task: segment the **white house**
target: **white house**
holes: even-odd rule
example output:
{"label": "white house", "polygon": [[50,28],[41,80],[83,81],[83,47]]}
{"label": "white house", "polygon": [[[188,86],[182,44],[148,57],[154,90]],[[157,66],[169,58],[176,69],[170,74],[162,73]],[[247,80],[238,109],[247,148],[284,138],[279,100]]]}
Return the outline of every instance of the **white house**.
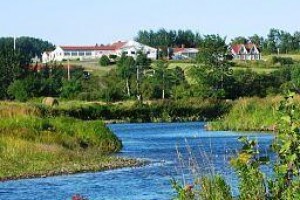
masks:
{"label": "white house", "polygon": [[247,43],[249,44],[239,44],[231,46],[231,52],[232,54],[234,59],[239,60],[244,60],[242,61],[249,60],[259,60],[261,59],[261,55],[260,50],[256,45],[252,43]]}
{"label": "white house", "polygon": [[152,59],[156,59],[157,49],[142,44],[134,41],[119,41],[108,45],[83,46],[57,46],[55,50],[51,52],[43,52],[42,59],[43,63],[54,61],[58,61],[60,62],[64,60],[77,60],[75,59],[84,60],[91,60],[98,59],[104,55],[115,55],[120,56],[124,53],[129,56],[136,58],[138,52],[141,51],[145,54],[147,54],[148,58]]}
{"label": "white house", "polygon": [[[111,44],[113,45],[117,45],[120,47],[116,49],[116,54],[120,57],[123,53],[128,56],[132,56],[132,57],[136,58],[138,52],[142,52],[143,54],[147,54],[147,56],[149,59],[156,60],[157,58],[157,49],[140,43],[135,41],[129,41],[125,42],[119,42]],[[120,44],[122,45],[119,45]]]}

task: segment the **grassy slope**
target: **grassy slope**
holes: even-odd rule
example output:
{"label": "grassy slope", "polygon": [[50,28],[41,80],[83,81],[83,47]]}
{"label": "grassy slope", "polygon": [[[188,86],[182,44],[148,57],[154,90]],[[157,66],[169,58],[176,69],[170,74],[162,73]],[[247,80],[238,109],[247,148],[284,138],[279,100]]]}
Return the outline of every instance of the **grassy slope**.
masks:
{"label": "grassy slope", "polygon": [[35,106],[28,104],[0,102],[0,180],[55,175],[65,173],[71,173],[83,171],[90,171],[101,170],[123,166],[138,165],[136,161],[109,156],[109,153],[119,151],[122,147],[121,141],[100,121],[83,121],[76,119],[67,117],[47,118],[43,117],[43,111]]}
{"label": "grassy slope", "polygon": [[[247,131],[260,130],[258,131],[268,130],[272,130],[275,128],[274,126],[280,117],[280,112],[276,110],[280,104],[280,102],[285,98],[278,96],[274,97],[260,98],[242,98],[235,101],[232,108],[230,112],[217,121],[210,122],[208,125],[208,129],[213,130],[232,130],[239,131],[237,130]],[[297,106],[299,106],[300,102],[300,97],[296,96],[294,99]],[[296,115],[300,115],[297,112]]]}
{"label": "grassy slope", "polygon": [[[73,65],[82,66],[85,70],[90,72],[93,76],[103,76],[107,75],[110,70],[112,70],[116,69],[116,65],[105,66],[105,67],[98,65],[100,64],[96,61],[70,61],[70,64]],[[63,64],[67,65],[67,62],[63,62]]]}

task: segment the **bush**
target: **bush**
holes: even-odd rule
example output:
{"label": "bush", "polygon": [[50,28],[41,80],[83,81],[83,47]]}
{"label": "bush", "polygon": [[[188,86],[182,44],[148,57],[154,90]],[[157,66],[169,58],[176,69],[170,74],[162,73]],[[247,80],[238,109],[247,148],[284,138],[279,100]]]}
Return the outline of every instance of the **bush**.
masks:
{"label": "bush", "polygon": [[100,58],[99,64],[100,63],[101,66],[108,66],[110,63],[110,58],[109,60],[108,56],[104,55]]}
{"label": "bush", "polygon": [[277,64],[279,63],[281,65],[290,65],[294,64],[294,62],[292,58],[290,57],[281,57],[273,56],[272,58],[272,62],[273,64]]}
{"label": "bush", "polygon": [[11,84],[8,88],[8,89],[7,93],[11,96],[15,98],[17,100],[23,102],[27,101],[29,97],[27,85],[23,82],[25,81],[17,80]]}
{"label": "bush", "polygon": [[116,59],[117,57],[117,55],[109,55],[109,58],[112,59]]}

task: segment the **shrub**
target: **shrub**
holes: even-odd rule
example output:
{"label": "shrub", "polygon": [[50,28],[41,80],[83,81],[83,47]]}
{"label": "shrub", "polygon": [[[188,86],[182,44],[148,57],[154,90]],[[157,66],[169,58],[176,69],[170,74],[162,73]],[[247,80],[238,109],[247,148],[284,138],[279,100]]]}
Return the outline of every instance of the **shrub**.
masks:
{"label": "shrub", "polygon": [[100,63],[101,66],[108,66],[110,63],[110,59],[105,55],[103,55],[100,59],[99,63]]}
{"label": "shrub", "polygon": [[21,80],[17,80],[11,84],[8,88],[8,89],[7,93],[11,96],[15,98],[17,100],[23,102],[27,101],[27,100],[29,97],[27,84],[25,84],[25,82]]}
{"label": "shrub", "polygon": [[292,58],[290,57],[283,57],[273,56],[272,58],[272,62],[273,64],[277,64],[279,63],[281,65],[290,65],[294,64],[294,62]]}

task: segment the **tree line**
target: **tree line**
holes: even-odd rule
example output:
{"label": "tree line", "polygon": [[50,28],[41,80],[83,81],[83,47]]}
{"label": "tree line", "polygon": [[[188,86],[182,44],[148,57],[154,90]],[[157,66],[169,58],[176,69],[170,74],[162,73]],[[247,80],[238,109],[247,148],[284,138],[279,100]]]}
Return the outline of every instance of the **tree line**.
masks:
{"label": "tree line", "polygon": [[[203,44],[208,37],[219,37],[226,41],[226,37],[222,37],[218,35],[214,34],[208,35],[203,35],[197,32],[194,32],[190,30],[167,30],[162,28],[156,31],[152,30],[142,30],[137,33],[135,40],[144,44],[154,47],[162,49],[166,49],[169,47],[181,47],[183,46],[189,48],[203,48]],[[300,49],[300,32],[298,31],[291,33],[279,29],[271,28],[268,33],[266,37],[255,34],[251,36],[237,36],[231,40],[230,45],[239,44],[245,44],[251,42],[258,45],[262,52],[266,54],[283,53],[299,53]]]}
{"label": "tree line", "polygon": [[[146,55],[139,52],[136,59],[123,55],[116,60],[117,64],[115,70],[110,70],[106,76],[95,76],[97,75],[86,76],[84,69],[79,66],[73,66],[71,72],[71,79],[68,79],[66,67],[61,64],[54,63],[45,65],[35,64],[29,64],[31,56],[48,48],[54,48],[51,43],[39,40],[31,39],[28,43],[40,42],[43,44],[37,44],[36,51],[28,47],[23,49],[17,45],[16,49],[13,48],[14,44],[13,38],[0,38],[0,99],[16,99],[22,101],[36,97],[51,96],[69,99],[90,100],[100,100],[109,102],[126,100],[131,99],[147,100],[168,99],[179,100],[177,99],[200,98],[234,99],[245,96],[257,96],[264,97],[268,95],[273,95],[280,94],[284,89],[289,87],[296,88],[300,87],[298,76],[300,72],[300,65],[286,60],[274,59],[274,66],[277,62],[281,63],[282,67],[270,73],[258,73],[251,70],[232,70],[233,63],[225,57],[227,49],[225,39],[217,35],[208,35],[202,39],[202,49],[198,55],[195,64],[186,69],[181,66],[174,66],[170,67],[170,62],[162,57],[157,61],[152,61],[148,59]],[[32,52],[30,57],[27,52]],[[29,47],[34,47],[33,43]]]}

